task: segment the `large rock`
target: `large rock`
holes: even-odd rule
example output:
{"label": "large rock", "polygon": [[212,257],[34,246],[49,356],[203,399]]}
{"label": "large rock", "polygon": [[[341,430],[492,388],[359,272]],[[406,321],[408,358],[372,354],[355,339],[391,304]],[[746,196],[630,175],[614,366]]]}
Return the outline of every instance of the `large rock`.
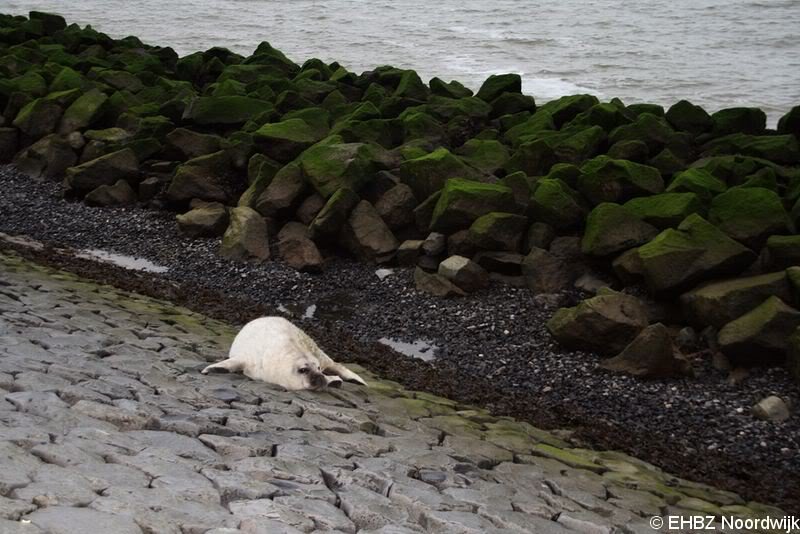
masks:
{"label": "large rock", "polygon": [[375,207],[381,217],[390,229],[394,230],[409,226],[414,223],[414,210],[418,204],[411,188],[405,184],[401,183],[394,186],[384,193],[375,203]]}
{"label": "large rock", "polygon": [[353,209],[341,231],[341,240],[345,247],[358,258],[363,260],[380,262],[387,261],[393,255],[399,244],[395,237],[380,217],[374,207],[368,201],[362,200]]}
{"label": "large rock", "polygon": [[592,210],[586,220],[586,227],[581,244],[582,253],[596,256],[608,256],[645,244],[658,234],[658,229],[640,219],[618,204],[610,203],[601,203]]}
{"label": "large rock", "polygon": [[436,204],[431,221],[431,229],[438,232],[449,233],[468,227],[480,216],[493,212],[513,212],[516,207],[515,197],[512,190],[505,186],[460,179],[448,179]]}
{"label": "large rock", "polygon": [[789,348],[789,337],[800,324],[800,311],[789,306],[776,296],[771,296],[761,304],[747,313],[722,327],[718,334],[718,342],[721,350],[738,365],[758,365],[779,363],[785,360],[786,353]]}
{"label": "large rock", "polygon": [[295,159],[305,150],[321,140],[326,132],[319,129],[298,118],[294,118],[275,123],[266,124],[254,133],[254,139],[260,148],[268,157],[282,163],[287,163]]}
{"label": "large rock", "polygon": [[775,235],[768,238],[766,243],[766,247],[768,254],[769,264],[774,268],[786,268],[800,265],[800,235]]}
{"label": "large rock", "polygon": [[190,237],[214,237],[223,235],[228,226],[229,218],[227,209],[222,203],[208,203],[184,213],[176,216],[177,223],[181,233]]}
{"label": "large rock", "polygon": [[119,180],[133,181],[139,176],[138,160],[133,150],[126,148],[97,158],[75,167],[71,167],[66,170],[66,176],[64,182],[66,189],[71,193],[81,195],[102,185],[113,185]]}
{"label": "large rock", "polygon": [[90,206],[101,207],[118,207],[130,205],[135,203],[137,199],[136,193],[127,181],[123,180],[118,180],[114,185],[102,185],[91,191],[84,198],[86,204]]}
{"label": "large rock", "polygon": [[352,210],[361,200],[357,194],[348,188],[341,188],[330,197],[311,223],[309,227],[310,234],[313,239],[319,239],[337,234],[347,220]]}
{"label": "large rock", "polygon": [[560,98],[546,103],[540,107],[537,113],[544,112],[550,114],[556,127],[559,128],[564,124],[574,119],[577,115],[590,109],[599,103],[596,96],[585,94],[564,96]]}
{"label": "large rock", "polygon": [[74,150],[67,139],[56,134],[52,134],[41,139],[15,156],[14,161],[15,166],[22,172],[34,178],[61,178],[68,168],[74,166],[78,160]]}
{"label": "large rock", "polygon": [[532,247],[530,251],[525,257],[521,265],[522,273],[526,284],[535,294],[546,293],[556,293],[571,288],[574,278],[571,271],[560,258],[547,250],[536,247]]}
{"label": "large rock", "polygon": [[793,301],[791,287],[785,271],[720,281],[714,281],[683,294],[680,299],[686,317],[695,324],[706,326],[710,325],[719,328],[756,307],[770,296],[776,296],[787,302]]}
{"label": "large rock", "polygon": [[178,204],[186,204],[191,200],[197,198],[205,201],[226,203],[230,200],[229,195],[229,180],[231,173],[230,159],[225,151],[219,151],[214,153],[194,158],[176,168],[175,174],[166,192],[166,197],[168,201]]}
{"label": "large rock", "polygon": [[56,102],[47,98],[39,98],[25,105],[19,112],[12,124],[32,139],[38,139],[55,131],[63,112],[61,106]]}
{"label": "large rock", "polygon": [[777,130],[779,134],[793,134],[800,140],[800,106],[795,106],[778,120]]}
{"label": "large rock", "polygon": [[738,154],[766,159],[778,164],[793,165],[800,162],[800,144],[794,135],[783,135],[757,136],[742,134],[732,134],[711,141],[702,147],[704,155],[729,154]]}
{"label": "large rock", "polygon": [[497,140],[471,139],[456,150],[456,154],[463,158],[464,161],[473,167],[487,174],[493,174],[503,167],[509,158],[509,153],[507,148]]}
{"label": "large rock", "polygon": [[791,415],[790,407],[784,400],[777,396],[772,395],[765,398],[752,407],[752,413],[756,418],[767,421],[776,422],[782,422],[788,419]]}
{"label": "large rock", "polygon": [[429,154],[416,158],[404,161],[400,166],[400,177],[403,182],[411,187],[417,199],[426,199],[438,190],[442,189],[448,179],[453,178],[469,179],[478,177],[478,172],[468,166],[458,157],[449,152],[446,148],[439,148]]}
{"label": "large rock", "polygon": [[183,119],[202,125],[222,126],[242,124],[274,109],[272,105],[268,102],[244,96],[211,96],[194,98],[184,110]]}
{"label": "large rock", "polygon": [[625,348],[648,324],[646,307],[635,297],[621,293],[612,292],[593,297],[582,302],[575,307],[559,309],[547,323],[547,328],[559,343],[570,349],[593,351],[603,354],[617,354]]}
{"label": "large rock", "polygon": [[515,252],[519,250],[524,232],[527,226],[527,218],[523,216],[509,213],[492,212],[482,216],[475,220],[469,228],[467,242],[473,247],[477,249]]}
{"label": "large rock", "polygon": [[443,276],[435,273],[429,273],[416,266],[414,273],[415,286],[417,290],[439,297],[444,297],[463,296],[467,294],[464,291]]}
{"label": "large rock", "polygon": [[313,272],[318,272],[322,270],[323,262],[323,257],[315,244],[309,237],[308,229],[300,223],[290,222],[278,233],[278,252],[280,256],[289,266],[298,271]]}
{"label": "large rock", "polygon": [[587,211],[583,201],[579,194],[560,179],[547,178],[536,181],[532,186],[532,192],[528,210],[532,220],[546,223],[558,230],[567,230],[578,226],[582,223]]}
{"label": "large rock", "polygon": [[201,156],[219,151],[221,147],[221,138],[215,135],[198,133],[184,128],[177,128],[166,135],[166,145],[181,155],[181,159],[192,159]]}
{"label": "large rock", "polygon": [[604,202],[622,202],[634,197],[657,194],[663,192],[664,184],[662,176],[658,169],[624,160],[615,160],[605,156],[598,156],[581,166],[582,174],[578,182],[578,190],[594,205]]}
{"label": "large rock", "polygon": [[676,175],[670,183],[665,191],[670,193],[687,192],[695,193],[703,202],[707,202],[717,195],[726,191],[727,187],[726,183],[715,176],[706,170],[700,169],[689,169]]}
{"label": "large rock", "polygon": [[724,109],[716,112],[711,115],[713,125],[711,133],[715,136],[721,136],[735,133],[756,134],[762,133],[766,127],[766,115],[762,110],[757,108],[738,107]]}
{"label": "large rock", "polygon": [[230,220],[229,225],[223,237],[220,252],[223,257],[236,260],[249,260],[262,261],[268,259],[270,255],[266,223],[260,214],[251,208],[241,206],[231,209],[230,214]]}
{"label": "large rock", "polygon": [[521,93],[521,78],[519,74],[511,73],[507,74],[490,75],[481,86],[475,96],[487,102],[491,102],[504,93]]}
{"label": "large rock", "polygon": [[693,104],[685,100],[681,100],[669,108],[665,115],[666,120],[677,130],[682,130],[697,135],[705,132],[712,128],[713,122],[710,115],[701,107]]}
{"label": "large rock", "polygon": [[104,93],[96,89],[92,89],[75,100],[64,112],[58,128],[59,133],[66,134],[79,130],[85,129],[91,126],[100,119],[105,111],[108,98]]}
{"label": "large rock", "polygon": [[713,277],[737,274],[745,269],[755,260],[756,256],[752,251],[732,239],[713,225],[698,215],[694,214],[688,217],[675,229],[666,229],[648,243],[638,248],[638,255],[641,261],[644,277],[650,289],[657,293],[683,290],[697,283]]}
{"label": "large rock", "polygon": [[487,271],[477,264],[469,259],[462,256],[454,255],[441,262],[438,268],[438,274],[442,276],[466,292],[473,292],[488,286],[489,278]]}
{"label": "large rock", "polygon": [[372,178],[378,169],[375,162],[374,148],[364,143],[342,143],[326,141],[315,145],[305,151],[299,159],[300,165],[304,175],[313,188],[324,198],[328,198],[341,188],[348,188],[357,193]]}
{"label": "large rock", "polygon": [[644,197],[633,198],[624,204],[624,209],[631,213],[640,219],[660,229],[677,227],[685,218],[694,213],[703,213],[704,207],[699,197],[691,192],[679,193],[665,193]]}
{"label": "large rock", "polygon": [[274,177],[268,185],[255,201],[254,209],[266,217],[280,216],[291,212],[300,201],[307,187],[302,171],[298,165],[293,162],[283,167]]}
{"label": "large rock", "polygon": [[620,354],[601,363],[600,367],[611,371],[624,373],[643,378],[663,378],[686,373],[688,369],[688,362],[675,356],[677,351],[667,328],[662,323],[656,323],[642,330],[636,337]]}
{"label": "large rock", "polygon": [[715,224],[724,232],[734,239],[752,247],[760,246],[768,236],[793,230],[793,226],[779,196],[773,191],[760,187],[737,187],[729,190],[715,197],[711,204],[708,217],[710,222]]}

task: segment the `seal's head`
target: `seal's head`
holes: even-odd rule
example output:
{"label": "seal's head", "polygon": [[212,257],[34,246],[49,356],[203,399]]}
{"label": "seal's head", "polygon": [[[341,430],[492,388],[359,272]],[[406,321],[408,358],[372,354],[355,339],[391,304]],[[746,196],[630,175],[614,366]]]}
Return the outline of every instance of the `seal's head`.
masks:
{"label": "seal's head", "polygon": [[281,385],[290,390],[301,390],[305,389],[318,390],[328,387],[341,387],[342,381],[340,377],[328,375],[324,373],[318,360],[311,356],[305,356],[295,363],[292,367],[292,371],[288,377],[287,375]]}

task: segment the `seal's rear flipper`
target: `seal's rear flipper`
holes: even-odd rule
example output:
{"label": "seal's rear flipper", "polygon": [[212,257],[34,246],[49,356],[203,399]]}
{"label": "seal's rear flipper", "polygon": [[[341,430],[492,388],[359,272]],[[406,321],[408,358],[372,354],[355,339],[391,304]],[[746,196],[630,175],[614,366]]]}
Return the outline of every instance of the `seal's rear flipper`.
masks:
{"label": "seal's rear flipper", "polygon": [[201,372],[201,374],[207,374],[213,370],[223,370],[229,372],[238,372],[242,370],[243,366],[242,362],[231,359],[228,359],[212,364],[204,368]]}
{"label": "seal's rear flipper", "polygon": [[346,368],[345,366],[335,362],[332,362],[322,371],[326,374],[331,374],[338,375],[342,379],[349,382],[367,386],[367,384],[360,376]]}

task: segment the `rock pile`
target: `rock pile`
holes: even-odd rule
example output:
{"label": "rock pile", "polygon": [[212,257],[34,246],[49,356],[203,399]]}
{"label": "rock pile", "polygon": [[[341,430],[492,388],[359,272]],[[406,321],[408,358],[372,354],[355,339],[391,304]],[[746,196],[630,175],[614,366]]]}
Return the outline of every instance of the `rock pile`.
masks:
{"label": "rock pile", "polygon": [[[275,256],[300,270],[319,271],[331,255],[346,254],[365,261],[416,266],[418,288],[448,297],[485,288],[487,278],[528,287],[539,293],[641,285],[656,302],[638,317],[621,317],[604,306],[558,312],[550,327],[564,345],[616,355],[649,324],[693,325],[736,365],[783,364],[800,369],[797,328],[800,323],[800,238],[795,234],[800,215],[800,105],[787,113],[773,130],[766,128],[766,114],[757,108],[728,108],[712,114],[684,100],[670,107],[599,100],[592,95],[571,95],[540,105],[521,91],[521,78],[514,74],[490,76],[475,94],[458,83],[433,79],[426,85],[414,71],[385,66],[356,75],[340,64],[310,59],[299,65],[265,41],[247,58],[220,47],[179,57],[172,49],[147,45],[133,37],[116,40],[89,27],[70,26],[59,16],[34,12],[28,17],[0,16],[0,157],[35,177],[64,180],[64,195],[98,206],[120,206],[141,202],[179,212],[177,225],[189,236],[222,236],[221,255],[257,262]],[[636,323],[618,338],[600,322]],[[603,294],[602,301],[624,298]]]}

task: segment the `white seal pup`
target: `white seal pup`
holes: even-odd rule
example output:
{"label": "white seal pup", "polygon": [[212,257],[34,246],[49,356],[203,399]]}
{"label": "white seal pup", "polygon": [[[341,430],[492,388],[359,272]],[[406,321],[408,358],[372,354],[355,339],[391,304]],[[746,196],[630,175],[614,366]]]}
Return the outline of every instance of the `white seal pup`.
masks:
{"label": "white seal pup", "polygon": [[281,317],[262,317],[247,323],[236,336],[231,346],[228,359],[208,366],[201,371],[205,375],[212,369],[222,369],[232,372],[241,372],[249,378],[279,385],[289,390],[320,389],[327,386],[340,387],[343,380],[365,385],[365,381],[355,373],[335,362],[305,333],[289,321]]}

